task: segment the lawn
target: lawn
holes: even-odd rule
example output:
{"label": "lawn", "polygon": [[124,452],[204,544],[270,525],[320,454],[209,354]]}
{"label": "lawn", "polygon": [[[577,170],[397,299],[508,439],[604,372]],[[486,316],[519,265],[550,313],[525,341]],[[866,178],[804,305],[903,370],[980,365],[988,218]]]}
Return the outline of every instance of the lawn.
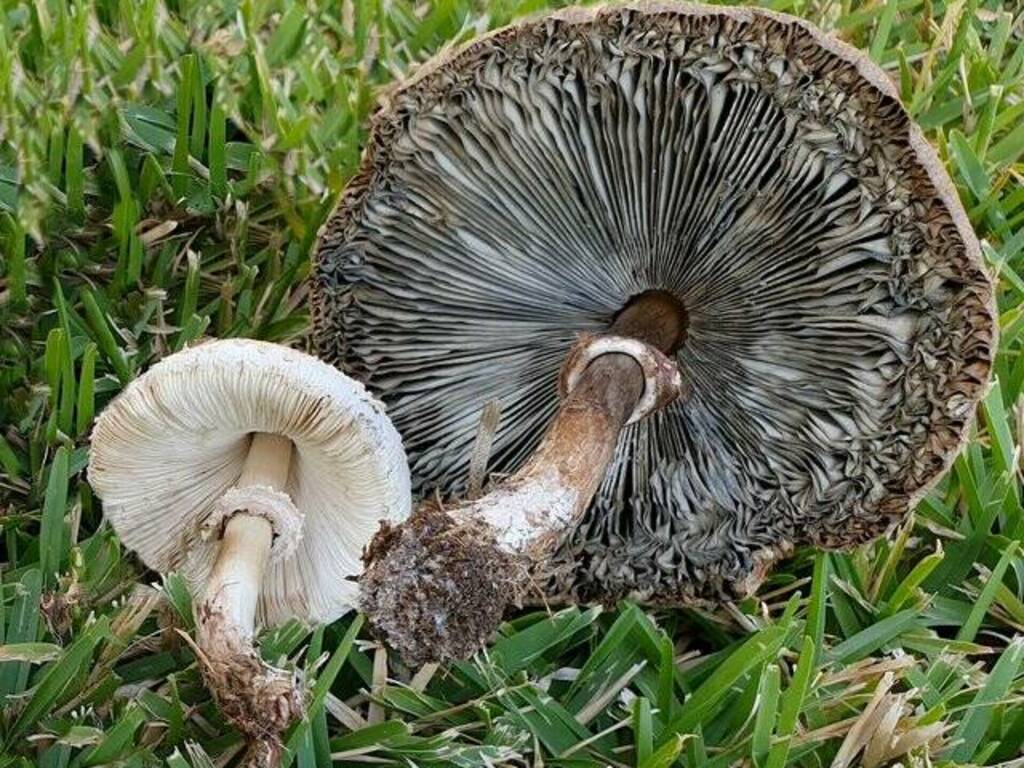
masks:
{"label": "lawn", "polygon": [[[357,164],[368,118],[379,95],[434,52],[544,7],[538,0],[519,3],[275,0],[0,0],[0,573],[0,766],[226,766],[243,748],[239,735],[224,726],[201,682],[189,641],[192,608],[182,580],[146,572],[114,535],[84,477],[93,416],[131,379],[161,357],[203,337],[249,336],[307,348],[309,255],[317,232]],[[264,656],[301,669],[311,689],[309,715],[287,735],[289,765],[516,766],[730,766],[1024,765],[1024,509],[1021,497],[1024,357],[1024,10],[1012,0],[778,0],[761,4],[809,18],[867,52],[886,68],[949,169],[998,282],[1001,335],[993,385],[982,403],[970,443],[949,474],[890,538],[848,553],[800,552],[780,566],[754,598],[712,611],[576,608],[519,614],[474,660],[446,667],[408,668],[375,644],[360,618],[351,615],[323,629],[288,624],[263,636]]]}

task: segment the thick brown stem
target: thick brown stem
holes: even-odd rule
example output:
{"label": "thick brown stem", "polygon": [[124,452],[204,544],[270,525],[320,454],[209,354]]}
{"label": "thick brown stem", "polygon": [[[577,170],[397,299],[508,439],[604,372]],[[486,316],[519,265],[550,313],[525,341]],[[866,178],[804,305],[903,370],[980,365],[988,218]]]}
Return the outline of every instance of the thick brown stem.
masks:
{"label": "thick brown stem", "polygon": [[[198,642],[203,658],[202,670],[207,684],[225,717],[246,735],[250,743],[245,765],[273,765],[273,755],[279,755],[279,736],[302,712],[302,695],[294,675],[266,664],[253,644],[256,608],[263,576],[273,539],[273,527],[268,520],[240,509],[228,518],[224,525],[217,557],[203,599],[196,608]],[[291,440],[263,433],[254,435],[237,488],[260,486],[282,491],[287,479],[292,447]]]}
{"label": "thick brown stem", "polygon": [[[618,436],[641,396],[645,386],[645,377],[639,363],[629,355],[612,353],[597,357],[585,370],[570,394],[563,402],[542,444],[533,455],[521,474],[534,473],[542,466],[555,467],[565,478],[570,478],[580,489],[584,509],[598,488],[613,454]],[[651,291],[639,296],[621,311],[609,329],[612,334],[634,338],[666,353],[676,350],[685,337],[686,314],[678,300],[665,292]]]}
{"label": "thick brown stem", "polygon": [[538,558],[586,508],[601,482],[608,464],[613,456],[618,435],[643,390],[644,378],[639,365],[629,355],[612,354],[599,357],[586,369],[580,381],[563,403],[542,442],[525,465],[512,477],[478,500],[452,510],[455,519],[485,521],[498,533],[498,542],[508,551]]}
{"label": "thick brown stem", "polygon": [[398,527],[383,526],[364,555],[367,567],[361,579],[361,605],[374,626],[412,663],[463,658],[477,650],[498,627],[507,604],[518,602],[530,585],[531,573],[583,513],[600,484],[614,453],[619,433],[626,424],[670,402],[681,390],[679,371],[662,353],[676,349],[685,334],[685,315],[677,302],[666,294],[655,293],[640,297],[619,314],[608,336],[587,338],[569,355],[562,383],[569,391],[540,446],[521,470],[481,498],[443,507],[429,501],[420,506],[409,521]]}
{"label": "thick brown stem", "polygon": [[643,391],[645,382],[641,368],[633,358],[620,354],[608,354],[598,358],[586,368],[577,385],[563,402],[543,441],[518,475],[525,480],[553,469],[567,482],[578,488],[580,492],[578,503],[585,507],[601,482],[606,468],[613,455],[616,440]]}
{"label": "thick brown stem", "polygon": [[635,297],[618,313],[610,329],[612,333],[640,340],[668,354],[676,352],[684,342],[687,334],[688,316],[681,302],[669,292],[653,290],[642,293]]}
{"label": "thick brown stem", "polygon": [[[638,360],[627,354],[611,353],[598,356],[586,367],[561,405],[544,439],[525,465],[511,478],[485,497],[452,511],[458,519],[484,520],[499,532],[498,542],[511,552],[539,559],[559,541],[561,533],[582,515],[602,481],[621,432],[649,383]],[[665,353],[677,347],[685,335],[685,311],[671,295],[652,291],[637,298],[618,315],[611,328],[612,335],[633,337]]]}

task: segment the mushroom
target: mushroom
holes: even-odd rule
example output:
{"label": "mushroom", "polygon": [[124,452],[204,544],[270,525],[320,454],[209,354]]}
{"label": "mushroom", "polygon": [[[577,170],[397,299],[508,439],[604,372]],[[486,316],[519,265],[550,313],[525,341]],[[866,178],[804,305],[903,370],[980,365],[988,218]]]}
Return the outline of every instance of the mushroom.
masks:
{"label": "mushroom", "polygon": [[[624,428],[589,508],[562,528],[543,559],[530,562],[530,578],[552,600],[632,600],[673,605],[732,600],[752,593],[774,562],[799,545],[850,547],[888,531],[938,478],[960,446],[989,375],[995,342],[993,289],[969,223],[938,157],[903,109],[887,76],[864,55],[796,18],[756,9],[646,4],[564,11],[503,29],[435,59],[392,93],[376,116],[361,168],[320,236],[314,286],[315,337],[320,356],[367,383],[386,403],[410,455],[414,493],[463,493],[481,406],[497,400],[504,415],[494,438],[490,470],[503,475],[527,465],[559,403],[556,374],[577,335],[605,333],[626,308],[658,300],[686,335],[677,349],[660,347],[679,367],[689,395]],[[566,442],[562,462],[586,453]],[[385,544],[404,540],[392,530]]]}
{"label": "mushroom", "polygon": [[361,552],[380,519],[397,521],[409,515],[410,498],[408,469],[400,438],[378,402],[357,382],[309,355],[273,344],[245,339],[208,342],[164,358],[131,384],[101,412],[92,433],[88,480],[103,501],[104,512],[126,546],[135,551],[147,566],[160,572],[181,571],[195,594],[196,635],[203,676],[222,712],[252,743],[245,765],[276,765],[280,733],[303,712],[303,696],[293,674],[264,663],[254,645],[255,628],[293,618],[325,624],[353,607]]}

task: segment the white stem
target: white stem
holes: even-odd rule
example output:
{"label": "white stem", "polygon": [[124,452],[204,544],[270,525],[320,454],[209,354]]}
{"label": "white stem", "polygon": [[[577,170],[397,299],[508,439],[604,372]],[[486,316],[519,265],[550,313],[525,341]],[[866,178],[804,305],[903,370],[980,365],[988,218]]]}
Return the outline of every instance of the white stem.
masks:
{"label": "white stem", "polygon": [[293,673],[265,663],[253,643],[257,605],[264,573],[271,549],[274,531],[273,523],[245,508],[260,502],[252,500],[268,487],[272,492],[283,493],[287,482],[293,447],[290,439],[258,433],[253,436],[240,479],[235,488],[243,492],[222,498],[224,504],[234,505],[236,496],[238,508],[227,507],[220,546],[204,596],[196,605],[197,640],[202,657],[201,668],[204,680],[226,720],[245,734],[250,746],[240,765],[263,768],[279,764],[281,734],[302,715],[304,708],[303,692]]}
{"label": "white stem", "polygon": [[510,553],[528,553],[531,542],[555,536],[572,522],[579,508],[590,501],[579,488],[567,483],[561,474],[553,469],[545,472],[533,472],[525,481],[498,486],[483,497],[463,506],[453,508],[450,515],[461,521],[485,521],[495,532],[498,546]]}
{"label": "white stem", "polygon": [[260,588],[274,533],[270,522],[263,518],[241,513],[232,516],[225,524],[218,554],[208,582],[205,598],[206,605],[221,614],[231,624],[237,627],[241,639],[251,640],[254,632],[256,610]]}
{"label": "white stem", "polygon": [[[272,544],[273,530],[271,523],[263,517],[246,514],[244,510],[240,510],[228,519],[225,525],[217,558],[213,567],[204,597],[204,614],[222,616],[238,633],[239,639],[250,640],[254,632],[256,608],[265,568]],[[287,481],[293,443],[289,439],[278,435],[257,433],[253,437],[237,487],[266,486],[283,491]]]}

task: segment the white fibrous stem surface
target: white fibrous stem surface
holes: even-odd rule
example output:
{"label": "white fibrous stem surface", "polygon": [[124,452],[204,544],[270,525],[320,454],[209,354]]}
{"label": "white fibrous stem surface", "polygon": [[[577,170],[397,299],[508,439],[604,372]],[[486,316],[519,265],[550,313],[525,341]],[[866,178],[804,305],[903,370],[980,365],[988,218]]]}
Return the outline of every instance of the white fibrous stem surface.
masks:
{"label": "white fibrous stem surface", "polygon": [[256,609],[259,595],[259,589],[270,551],[274,531],[269,521],[261,517],[240,513],[232,516],[225,525],[218,555],[206,593],[205,604],[209,609],[222,615],[238,632],[241,639],[251,641],[254,634]]}
{"label": "white fibrous stem surface", "polygon": [[[202,658],[203,677],[224,717],[247,736],[249,749],[241,764],[247,766],[276,765],[280,742],[279,734],[302,715],[304,704],[302,690],[293,673],[266,664],[254,646],[255,623],[262,584],[275,533],[272,521],[281,515],[296,514],[290,499],[281,492],[287,482],[293,446],[290,440],[278,435],[256,433],[252,438],[242,472],[234,491],[240,508],[224,522],[219,548],[203,600],[197,606],[197,632]],[[272,509],[249,515],[244,507],[248,490],[255,506],[276,498],[266,492],[273,491],[281,497]]]}
{"label": "white fibrous stem surface", "polygon": [[460,519],[484,521],[496,531],[498,544],[510,553],[522,553],[531,542],[548,534],[557,534],[572,522],[589,499],[583,499],[580,489],[567,486],[557,471],[539,472],[520,482],[513,482],[498,487],[479,500],[453,511],[453,516]]}
{"label": "white fibrous stem surface", "polygon": [[[274,528],[265,515],[247,514],[245,508],[240,508],[224,522],[219,549],[199,614],[199,627],[204,630],[206,617],[219,616],[216,626],[236,631],[240,639],[250,641],[255,631],[255,619],[261,584],[273,541]],[[238,484],[232,491],[241,503],[247,489],[253,488],[262,499],[268,490],[279,493],[287,481],[292,449],[291,441],[278,435],[259,433],[253,436]],[[282,494],[280,503],[291,507],[291,502]]]}

